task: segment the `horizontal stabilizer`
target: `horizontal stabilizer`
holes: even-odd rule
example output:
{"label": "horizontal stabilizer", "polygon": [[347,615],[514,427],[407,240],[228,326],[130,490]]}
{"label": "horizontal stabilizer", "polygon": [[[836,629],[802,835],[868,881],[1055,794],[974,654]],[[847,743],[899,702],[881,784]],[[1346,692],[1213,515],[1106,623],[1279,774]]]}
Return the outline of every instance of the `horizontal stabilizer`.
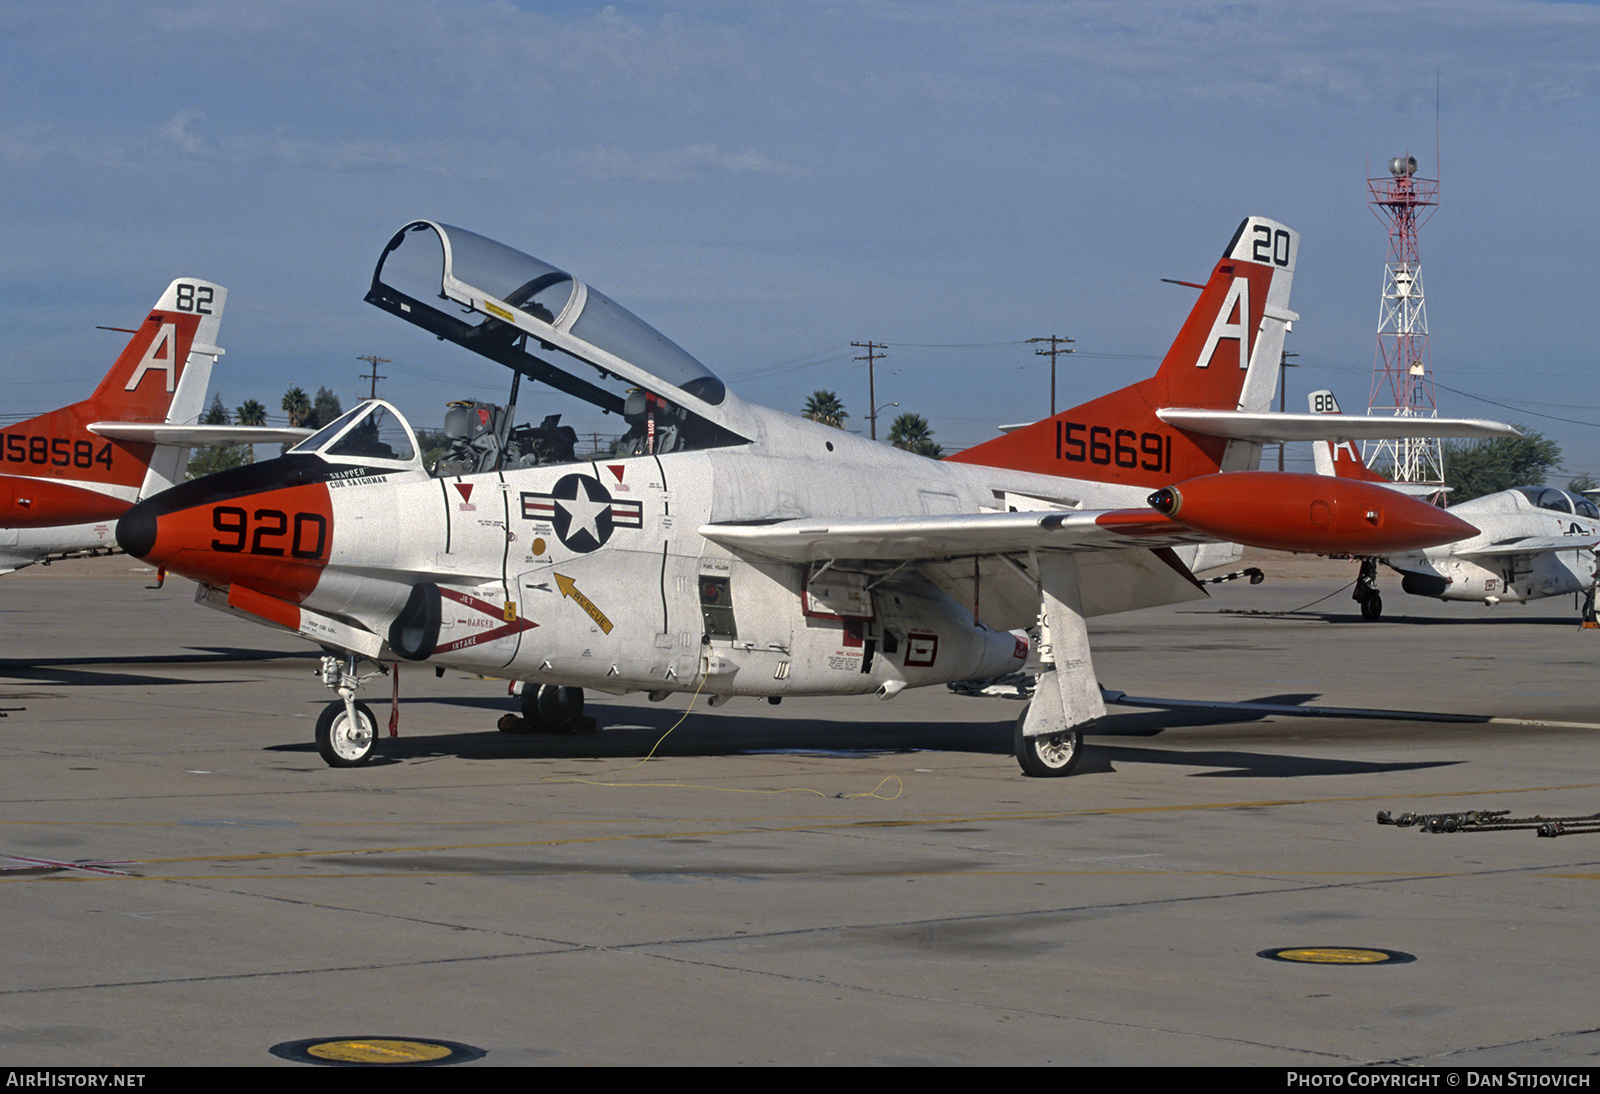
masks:
{"label": "horizontal stabilizer", "polygon": [[127,422],[95,422],[85,427],[92,433],[114,440],[173,446],[198,447],[253,444],[293,444],[313,435],[313,430],[302,428],[257,427],[226,425],[181,425]]}
{"label": "horizontal stabilizer", "polygon": [[1322,414],[1257,413],[1203,409],[1163,408],[1156,411],[1159,420],[1191,433],[1264,443],[1382,439],[1398,437],[1514,437],[1522,435],[1509,424],[1483,419],[1365,417]]}

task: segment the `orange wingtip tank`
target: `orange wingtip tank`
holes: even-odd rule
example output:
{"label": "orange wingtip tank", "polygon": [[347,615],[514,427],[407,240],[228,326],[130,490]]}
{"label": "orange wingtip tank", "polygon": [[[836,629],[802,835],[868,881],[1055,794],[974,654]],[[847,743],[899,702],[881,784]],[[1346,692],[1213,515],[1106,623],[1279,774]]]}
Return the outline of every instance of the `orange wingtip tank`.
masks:
{"label": "orange wingtip tank", "polygon": [[1148,499],[1151,507],[1184,525],[1223,540],[1257,547],[1306,553],[1372,555],[1418,549],[1472,537],[1479,532],[1475,527],[1435,506],[1374,483],[1316,475],[1258,471],[1221,473],[1197,477],[1154,492]]}
{"label": "orange wingtip tank", "polygon": [[93,490],[47,479],[0,476],[0,525],[12,528],[39,528],[60,525],[115,520],[133,503]]}

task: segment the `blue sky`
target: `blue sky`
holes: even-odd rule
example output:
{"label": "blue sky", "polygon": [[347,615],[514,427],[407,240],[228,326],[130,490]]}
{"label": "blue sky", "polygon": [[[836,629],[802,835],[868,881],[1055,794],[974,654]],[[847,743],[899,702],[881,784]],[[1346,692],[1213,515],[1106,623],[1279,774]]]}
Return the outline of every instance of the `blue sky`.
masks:
{"label": "blue sky", "polygon": [[877,398],[924,414],[948,448],[1048,412],[1048,366],[1020,341],[1057,332],[1077,341],[1058,378],[1065,407],[1150,372],[1194,298],[1159,278],[1202,279],[1243,215],[1271,215],[1302,232],[1290,407],[1329,386],[1348,410],[1366,407],[1387,235],[1366,204],[1365,178],[1406,150],[1442,181],[1442,203],[1421,238],[1440,413],[1523,421],[1564,445],[1567,473],[1600,473],[1594,377],[1600,151],[1600,8],[1582,3],[1442,1],[1438,3],[894,2],[509,3],[505,1],[0,3],[0,167],[10,231],[0,258],[0,361],[9,416],[71,402],[99,377],[122,342],[94,325],[129,326],[174,276],[209,277],[231,290],[214,387],[231,407],[253,396],[275,411],[286,387],[329,385],[353,402],[366,354],[391,358],[381,389],[419,425],[436,425],[449,398],[501,395],[504,372],[423,336],[361,301],[380,247],[399,225],[419,216],[468,226],[566,268],[640,314],[754,400],[796,411],[814,389],[835,389],[864,429],[867,378],[850,341],[888,342]]}

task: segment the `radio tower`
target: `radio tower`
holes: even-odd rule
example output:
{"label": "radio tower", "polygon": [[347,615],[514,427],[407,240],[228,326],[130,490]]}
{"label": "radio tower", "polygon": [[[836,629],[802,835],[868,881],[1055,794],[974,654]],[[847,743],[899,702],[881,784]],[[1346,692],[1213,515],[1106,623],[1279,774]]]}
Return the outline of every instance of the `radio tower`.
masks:
{"label": "radio tower", "polygon": [[[1431,372],[1418,233],[1438,204],[1439,181],[1415,177],[1418,161],[1408,154],[1389,161],[1389,177],[1368,178],[1370,204],[1378,218],[1390,227],[1390,244],[1381,297],[1369,415],[1387,415],[1399,418],[1438,416]],[[1404,438],[1364,442],[1363,455],[1368,466],[1387,471],[1395,481],[1443,486],[1442,444],[1438,438]]]}

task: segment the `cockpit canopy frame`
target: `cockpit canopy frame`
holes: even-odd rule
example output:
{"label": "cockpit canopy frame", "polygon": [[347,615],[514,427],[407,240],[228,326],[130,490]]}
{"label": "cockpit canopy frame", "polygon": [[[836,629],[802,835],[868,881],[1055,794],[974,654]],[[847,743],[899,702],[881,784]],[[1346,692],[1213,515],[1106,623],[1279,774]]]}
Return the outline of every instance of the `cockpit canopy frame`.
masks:
{"label": "cockpit canopy frame", "polygon": [[[554,266],[476,233],[427,220],[416,220],[396,232],[380,256],[365,300],[446,340],[455,342],[526,376],[613,413],[623,413],[629,391],[642,390],[674,402],[694,416],[727,431],[738,427],[727,418],[735,403],[722,381],[700,362],[608,297]],[[467,310],[454,315],[439,306],[440,301],[452,302]],[[711,443],[735,443],[742,438],[731,436]]]}
{"label": "cockpit canopy frame", "polygon": [[315,454],[332,463],[349,463],[372,467],[422,469],[420,448],[411,426],[393,405],[382,399],[368,399],[289,449],[288,454]]}
{"label": "cockpit canopy frame", "polygon": [[1514,489],[1536,508],[1568,515],[1573,515],[1590,520],[1600,520],[1600,506],[1587,497],[1554,487],[1545,486],[1515,487]]}

